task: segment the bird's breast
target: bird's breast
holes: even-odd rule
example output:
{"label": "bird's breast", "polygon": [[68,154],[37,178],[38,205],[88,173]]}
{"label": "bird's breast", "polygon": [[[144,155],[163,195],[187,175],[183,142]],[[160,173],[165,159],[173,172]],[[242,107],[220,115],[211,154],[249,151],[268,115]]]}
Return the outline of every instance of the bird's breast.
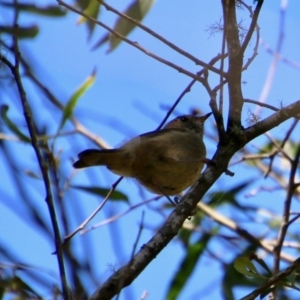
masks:
{"label": "bird's breast", "polygon": [[179,193],[194,183],[200,175],[203,165],[203,160],[206,154],[205,146],[199,136],[194,133],[168,131],[164,134],[154,135],[150,137],[140,137],[132,141],[126,146],[126,150],[134,154],[132,160],[132,177],[134,177],[150,190],[161,195],[161,188],[167,195],[174,195]]}

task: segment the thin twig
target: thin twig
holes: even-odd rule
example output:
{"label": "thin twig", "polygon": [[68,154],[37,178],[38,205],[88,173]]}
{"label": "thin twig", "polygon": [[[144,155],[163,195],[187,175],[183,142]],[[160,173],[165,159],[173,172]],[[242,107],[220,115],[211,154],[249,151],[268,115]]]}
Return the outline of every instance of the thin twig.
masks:
{"label": "thin twig", "polygon": [[139,27],[146,32],[162,42],[177,52],[193,61],[197,65],[199,65],[211,71],[226,77],[226,73],[223,72],[223,69],[218,69],[214,67],[210,64],[208,64],[200,60],[189,53],[183,50],[160,35],[138,21],[122,13],[102,0],[97,0],[100,4],[104,6],[108,11],[111,11],[121,17],[125,19]]}
{"label": "thin twig", "polygon": [[277,274],[278,275],[273,276],[267,280],[258,288],[246,296],[241,299],[242,300],[253,300],[267,290],[273,285],[282,281],[298,269],[300,265],[300,258],[297,258],[289,267]]}
{"label": "thin twig", "polygon": [[[64,106],[54,95],[39,79],[36,75],[34,75],[30,67],[26,61],[25,62],[24,58],[20,57],[20,61],[25,71],[25,73],[33,82],[44,94],[51,103],[62,111],[66,108]],[[73,116],[71,116],[70,119],[74,126],[77,132],[78,132],[86,137],[90,140],[95,144],[101,148],[110,148],[108,144],[98,136],[94,134],[85,127]],[[9,50],[12,51],[14,50],[7,47],[5,47]],[[43,137],[38,137],[38,139],[43,139]],[[58,136],[62,135],[61,132]],[[55,138],[58,135],[54,135]]]}
{"label": "thin twig", "polygon": [[[144,220],[145,212],[143,211],[142,210],[142,214],[140,223],[139,228],[135,241],[133,245],[131,256],[131,257],[130,261],[133,261],[133,259],[137,249],[138,243],[140,239],[142,232],[144,228]],[[121,288],[120,291],[117,296],[117,300],[119,299],[120,293],[122,290]],[[120,281],[120,286],[122,286],[123,285],[122,278]],[[129,262],[128,267],[129,269],[131,266],[131,264]]]}
{"label": "thin twig", "polygon": [[[205,76],[202,80],[202,83],[208,93],[210,97],[210,100],[209,105],[211,108],[217,125],[219,140],[222,141],[223,141],[225,136],[224,121],[222,112],[219,108],[218,110],[216,98],[217,92],[216,88],[212,89],[210,87],[208,81],[206,77]],[[222,90],[222,86],[226,83],[220,85]]]}
{"label": "thin twig", "polygon": [[[281,54],[278,54],[278,59],[279,59],[284,63],[298,70],[300,70],[300,64],[298,62],[292,61],[288,59]],[[261,40],[260,43],[265,49],[267,52],[273,56],[275,55],[275,52],[265,41]]]}
{"label": "thin twig", "polygon": [[[243,67],[242,70],[243,71],[247,70],[247,69],[254,60],[255,58],[258,54],[258,49],[260,41],[260,29],[257,23],[256,24],[256,31],[255,29],[256,35],[256,39],[255,45],[253,49],[253,52],[251,56],[247,61]],[[240,1],[240,2],[249,12],[252,19],[253,17],[252,7],[244,3],[244,1]]]}
{"label": "thin twig", "polygon": [[[273,252],[273,246],[261,239],[257,238],[254,236],[249,232],[248,231],[241,227],[235,222],[227,217],[221,214],[206,204],[202,202],[199,202],[197,206],[198,208],[215,221],[231,230],[252,244],[262,248],[263,249],[267,252],[272,254]],[[283,259],[288,262],[293,262],[295,258],[285,253],[281,253],[280,258]]]}
{"label": "thin twig", "polygon": [[[289,220],[288,225],[289,226],[293,223],[300,218],[300,213],[298,213],[295,217]],[[298,242],[294,242],[296,243],[298,248],[300,248],[300,246]],[[284,247],[286,247],[285,242],[283,244]],[[294,187],[295,188],[296,188],[295,184]],[[292,213],[289,214],[292,215]]]}
{"label": "thin twig", "polygon": [[27,124],[31,140],[31,143],[36,155],[40,168],[43,178],[46,194],[45,200],[48,207],[52,225],[55,239],[55,246],[57,254],[58,263],[61,280],[62,290],[63,295],[65,299],[70,299],[64,266],[63,254],[58,223],[54,206],[53,197],[51,189],[51,185],[48,173],[47,165],[43,160],[39,147],[33,122],[31,109],[27,100],[26,93],[23,86],[19,71],[20,61],[20,54],[18,44],[18,29],[17,20],[15,17],[14,31],[15,29],[14,38],[14,48],[15,66],[10,61],[0,54],[0,58],[3,62],[11,71],[14,77],[18,90],[23,109],[24,116]]}
{"label": "thin twig", "polygon": [[136,204],[131,206],[127,210],[122,212],[107,219],[90,227],[85,230],[83,230],[79,233],[83,234],[81,235],[85,234],[90,231],[100,227],[114,222],[120,218],[134,210],[139,207],[147,204],[156,200],[162,196],[157,196],[159,197],[152,198],[142,202]]}
{"label": "thin twig", "polygon": [[[284,35],[285,16],[287,1],[282,1],[282,4],[280,10],[279,30],[276,49],[275,53],[274,53],[272,62],[271,62],[267,76],[263,89],[259,98],[259,102],[263,103],[266,102],[268,96],[274,79],[275,73],[280,56],[280,53],[283,45]],[[261,108],[259,105],[255,113],[257,116],[259,113]]]}
{"label": "thin twig", "polygon": [[248,99],[244,99],[242,100],[246,103],[250,103],[258,105],[262,107],[264,107],[274,111],[279,111],[280,109],[268,104],[261,102],[260,102],[256,100]]}
{"label": "thin twig", "polygon": [[93,18],[81,11],[69,5],[61,0],[56,0],[59,4],[76,13],[94,22],[98,25],[104,28],[112,34],[123,41],[135,48],[141,51],[147,55],[164,64],[176,70],[180,73],[184,74],[198,81],[199,81],[199,76],[165,59],[149,51],[137,43],[130,40],[111,28],[102,22],[99,21]]}
{"label": "thin twig", "polygon": [[241,52],[244,53],[251,39],[256,27],[257,27],[257,23],[260,11],[264,1],[262,0],[258,0],[257,3],[256,7],[252,16],[252,20],[246,36],[244,40],[240,49]]}
{"label": "thin twig", "polygon": [[298,100],[293,103],[285,107],[283,107],[272,115],[261,121],[260,121],[244,130],[242,137],[248,142],[253,139],[273,128],[277,126],[286,120],[292,117],[296,117],[300,112],[300,100]]}
{"label": "thin twig", "polygon": [[[196,81],[194,78],[187,86],[179,96],[174,103],[156,130],[157,130],[161,129],[171,114],[182,99],[186,93],[190,92],[190,91],[192,87],[196,82]],[[224,56],[220,55],[217,56],[212,59],[211,60],[209,63],[210,66],[214,65],[214,64],[225,56],[226,58],[226,53]],[[200,77],[202,77],[204,74],[206,70],[207,69],[202,69],[196,74]]]}
{"label": "thin twig", "polygon": [[[298,122],[299,118],[300,117],[296,118],[295,118],[291,126],[287,132],[284,138],[279,147],[281,149],[283,149],[287,141],[289,140],[290,136],[294,130]],[[272,156],[270,158],[269,168],[266,174],[265,175],[265,179],[268,176],[272,169],[272,165],[275,158],[275,157],[279,151],[279,150],[275,152],[274,152]],[[273,143],[276,144],[277,146],[277,143]],[[287,160],[291,161],[290,159]],[[277,147],[278,149],[278,146]]]}
{"label": "thin twig", "polygon": [[[225,31],[227,19],[225,18],[223,18],[223,28],[222,43],[221,50],[222,56],[225,52],[226,42],[226,29]],[[218,110],[222,117],[223,113],[223,86],[222,84],[220,88],[219,101],[219,105]],[[224,63],[225,59],[223,58],[221,61],[220,66],[220,68],[223,74],[224,71]],[[223,77],[220,73],[220,85],[223,81]]]}
{"label": "thin twig", "polygon": [[[282,190],[286,191],[287,189],[288,184],[285,179],[285,178],[282,173],[283,172],[272,170],[269,174],[268,176],[270,177],[280,186]],[[264,175],[268,170],[268,166],[267,166],[259,160],[254,160],[256,168],[257,167]],[[300,198],[300,191],[295,190],[295,196],[297,196],[299,200]]]}
{"label": "thin twig", "polygon": [[281,144],[280,146],[273,137],[267,132],[266,131],[265,135],[271,142],[275,147],[277,149],[278,153],[281,153],[285,159],[286,158],[291,164],[293,160],[292,159],[284,150]]}
{"label": "thin twig", "polygon": [[112,185],[112,187],[104,199],[100,204],[88,218],[81,224],[71,233],[64,238],[63,246],[64,245],[73,237],[73,236],[84,228],[97,214],[104,206],[108,200],[110,196],[120,182],[123,178],[124,177],[119,177],[117,181]]}
{"label": "thin twig", "polygon": [[284,204],[282,216],[282,220],[277,240],[277,242],[274,248],[274,274],[277,274],[279,272],[280,264],[280,254],[282,247],[290,222],[289,217],[290,219],[290,211],[292,200],[295,190],[295,178],[298,167],[299,160],[300,156],[300,145],[298,145],[297,151],[295,157],[291,163],[291,171],[290,169],[288,188],[286,198],[284,202]]}

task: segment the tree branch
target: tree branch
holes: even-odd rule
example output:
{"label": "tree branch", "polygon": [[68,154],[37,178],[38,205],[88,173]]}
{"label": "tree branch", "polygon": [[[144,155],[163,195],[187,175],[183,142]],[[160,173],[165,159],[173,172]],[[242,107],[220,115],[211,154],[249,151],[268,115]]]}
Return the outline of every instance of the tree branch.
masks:
{"label": "tree branch", "polygon": [[67,300],[70,299],[64,265],[63,253],[60,236],[60,232],[55,210],[52,192],[51,188],[51,184],[46,163],[44,161],[38,145],[37,137],[33,121],[32,114],[22,82],[21,77],[19,71],[20,54],[18,46],[17,38],[17,24],[15,24],[16,30],[14,37],[14,44],[15,66],[10,61],[0,54],[0,58],[6,66],[10,69],[16,83],[20,98],[23,109],[24,115],[30,136],[32,146],[36,155],[37,159],[43,178],[46,193],[45,200],[48,207],[54,234],[54,240],[60,274],[62,289],[63,298]]}
{"label": "tree branch", "polygon": [[[168,111],[168,112],[162,121],[159,125],[156,130],[159,130],[165,123],[171,114],[184,96],[186,94],[190,91],[192,87],[196,82],[196,80],[194,78],[187,86],[179,96],[176,100],[172,106]],[[212,66],[221,59],[226,57],[226,55],[222,56],[223,55],[219,55],[215,57],[209,62],[210,67],[211,66]],[[203,76],[207,69],[204,68],[198,72],[197,75],[203,79],[202,75]],[[214,115],[218,114],[217,113],[217,112],[215,113],[213,109]]]}
{"label": "tree branch", "polygon": [[289,118],[294,116],[300,113],[300,100],[277,112],[268,118],[250,127],[240,136],[240,140],[235,136],[229,134],[226,144],[219,144],[217,151],[213,158],[215,164],[210,164],[199,179],[190,189],[168,218],[162,227],[158,231],[140,250],[129,263],[118,270],[100,287],[94,293],[90,299],[95,300],[100,300],[111,299],[114,295],[118,294],[121,289],[130,284],[162,250],[177,234],[186,218],[192,215],[195,208],[206,192],[227,168],[229,162],[232,156],[246,144],[256,137],[272,128],[277,126]]}
{"label": "tree branch", "polygon": [[123,36],[102,22],[99,21],[93,18],[81,11],[69,5],[61,0],[57,0],[57,2],[61,5],[74,12],[94,22],[100,26],[104,28],[109,32],[114,35],[128,44],[141,51],[145,54],[166,65],[176,70],[180,73],[182,73],[198,81],[199,81],[199,76],[163,58],[149,51],[136,42],[134,42]]}
{"label": "tree branch", "polygon": [[[237,223],[223,215],[218,212],[206,204],[202,202],[199,202],[197,206],[198,208],[215,221],[220,224],[226,227],[234,232],[250,243],[259,247],[260,247],[269,253],[273,253],[273,246],[263,240],[257,238],[245,229],[239,226]],[[290,262],[294,261],[294,257],[289,255],[286,253],[281,253],[280,258],[285,260],[286,261]]]}
{"label": "tree branch", "polygon": [[243,145],[244,145],[250,141],[271,129],[278,126],[279,125],[288,119],[292,117],[296,117],[300,112],[300,100],[297,101],[287,106],[282,108],[278,111],[267,118],[259,122],[248,128],[244,131],[242,139],[243,139]]}
{"label": "tree branch", "polygon": [[105,2],[101,0],[96,0],[102,5],[109,11],[111,11],[121,17],[125,19],[139,27],[146,32],[162,42],[177,52],[191,60],[197,65],[201,66],[211,71],[226,77],[226,73],[225,73],[209,64],[206,63],[198,59],[198,58],[183,50],[160,35],[155,32],[138,21],[120,12],[113,7],[109,5]]}
{"label": "tree branch", "polygon": [[291,265],[291,266],[282,271],[276,275],[267,280],[266,281],[266,282],[249,294],[241,299],[242,300],[253,300],[258,296],[269,288],[273,285],[278,283],[283,280],[288,276],[294,272],[295,272],[298,267],[299,269],[300,263],[300,258],[297,258]]}
{"label": "tree branch", "polygon": [[295,178],[298,167],[299,160],[300,154],[300,145],[298,145],[297,150],[295,157],[291,163],[291,168],[289,176],[289,181],[287,193],[286,198],[284,202],[283,212],[282,216],[282,220],[278,236],[277,241],[274,247],[273,254],[274,252],[274,274],[277,274],[279,272],[280,264],[280,256],[282,248],[283,243],[287,233],[288,228],[290,224],[290,211],[293,195],[294,197],[295,187]]}
{"label": "tree branch", "polygon": [[243,53],[244,53],[250,41],[256,26],[257,26],[257,22],[261,8],[263,4],[264,0],[258,0],[257,3],[256,7],[252,16],[252,20],[246,36],[241,47],[240,51]]}
{"label": "tree branch", "polygon": [[222,0],[223,13],[224,19],[224,27],[226,40],[228,49],[229,59],[229,66],[227,74],[228,83],[229,99],[229,111],[227,131],[233,131],[236,127],[239,128],[241,127],[241,114],[243,103],[243,99],[241,85],[241,79],[243,59],[243,54],[240,50],[241,48],[239,38],[239,33],[238,26],[236,18],[236,0]]}

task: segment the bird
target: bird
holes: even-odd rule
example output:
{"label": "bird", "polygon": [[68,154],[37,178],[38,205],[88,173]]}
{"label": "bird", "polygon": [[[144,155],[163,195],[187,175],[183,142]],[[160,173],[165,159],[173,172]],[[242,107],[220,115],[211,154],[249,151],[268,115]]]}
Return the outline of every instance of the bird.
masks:
{"label": "bird", "polygon": [[78,155],[79,160],[73,164],[74,168],[79,169],[94,166],[105,166],[112,172],[118,175],[135,179],[142,185],[151,192],[158,195],[171,196],[179,194],[190,186],[199,178],[205,163],[207,163],[206,154],[206,148],[203,141],[204,123],[211,113],[201,116],[187,115],[183,115],[176,118],[167,123],[162,129],[142,134],[128,141],[118,148],[112,149],[90,149],[82,151]]}

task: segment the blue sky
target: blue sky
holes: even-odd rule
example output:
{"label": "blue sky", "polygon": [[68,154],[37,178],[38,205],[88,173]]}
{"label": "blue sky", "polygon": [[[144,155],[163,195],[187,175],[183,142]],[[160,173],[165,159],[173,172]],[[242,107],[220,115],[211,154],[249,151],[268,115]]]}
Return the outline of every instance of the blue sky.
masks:
{"label": "blue sky", "polygon": [[[87,32],[84,25],[77,25],[78,16],[71,12],[64,18],[52,19],[29,14],[22,16],[19,22],[40,24],[41,32],[34,41],[22,41],[21,48],[24,57],[33,57],[41,64],[35,68],[41,79],[48,83],[62,103],[66,103],[70,96],[96,66],[97,72],[96,82],[81,99],[74,114],[88,129],[102,137],[112,148],[133,136],[155,129],[173,103],[191,79],[156,61],[124,43],[109,55],[106,46],[91,52],[92,45],[106,32],[98,27],[91,41],[87,43]],[[145,19],[143,23],[185,50],[206,62],[220,52],[221,33],[210,37],[206,29],[221,18],[220,1],[185,1],[157,1]],[[145,226],[139,246],[148,241],[155,231],[163,222],[167,212],[162,216],[143,206],[113,223],[88,233],[90,239],[98,241],[93,253],[87,254],[94,257],[95,265],[101,282],[111,274],[111,266],[119,267],[128,261],[138,230],[142,210],[145,211]],[[51,254],[53,247],[31,228],[29,223],[24,222],[10,210],[8,202],[18,200],[4,162],[0,167],[4,183],[1,189],[0,216],[0,227],[5,229],[0,238],[17,250],[22,246],[20,256],[25,262],[57,272],[56,258]],[[120,299],[137,299],[145,289],[149,292],[147,299],[163,299],[168,287],[168,280],[177,269],[177,264],[185,253],[179,241],[175,238],[145,270],[130,287],[125,290]],[[201,294],[201,299],[221,299],[218,283],[223,270],[207,255],[199,264],[196,273],[188,283],[180,299],[191,299],[206,287],[211,292]],[[275,106],[290,104],[299,98],[299,70],[279,61],[267,102]],[[244,84],[244,97],[258,100],[266,80],[272,57],[261,44],[256,60],[243,75]],[[288,2],[282,56],[299,63],[300,40],[295,32],[300,28],[299,12],[300,2],[293,0]],[[280,0],[265,1],[259,20],[261,40],[275,50],[278,37]],[[197,66],[140,30],[136,30],[128,37],[151,51],[193,72],[198,70]],[[202,86],[197,83],[178,106],[175,115],[188,113],[191,108],[197,108],[206,113],[210,111],[209,98]],[[87,197],[83,192],[66,192],[65,199],[70,207],[70,213],[78,214],[78,220],[84,220],[100,202],[94,197]],[[56,150],[62,150],[63,168],[69,174],[73,172],[71,164],[77,153],[93,145],[85,139],[76,136],[76,149],[64,140],[57,141]],[[87,184],[90,177],[104,186],[110,186],[118,177],[102,169],[83,170],[72,179],[72,184]],[[248,174],[258,176],[255,172],[245,174],[244,166],[236,165],[231,168],[237,174],[233,179],[223,175],[211,190],[217,191],[244,181]],[[49,117],[47,109],[40,110],[46,101],[25,81],[30,103],[34,103],[33,111],[38,114],[41,122]],[[48,213],[43,200],[44,195],[43,186],[32,178],[30,187],[41,215],[48,219]],[[136,204],[142,200],[138,185],[131,180],[123,180],[118,189],[130,196],[132,203]],[[97,223],[116,213],[126,210],[128,205],[109,202],[92,223]],[[33,152],[26,146],[20,145],[19,151],[26,153],[26,160],[21,156],[15,158],[26,169],[38,170]],[[26,129],[19,103],[11,103],[10,98],[3,97],[0,101],[10,105],[10,116]],[[87,237],[78,235],[74,239],[79,255],[86,255],[83,245]],[[103,9],[101,19],[112,26],[116,17]],[[288,122],[271,132],[281,138],[288,128]],[[246,104],[243,116],[245,127],[249,116],[249,110],[255,111],[255,105]],[[206,138],[208,157],[212,157],[217,145]],[[128,1],[110,1],[111,5],[121,10],[127,6]],[[280,201],[276,206],[266,197],[265,206],[281,211]],[[49,132],[55,134],[61,116],[58,116],[57,123],[51,121]],[[213,121],[211,117],[206,124],[207,133],[214,134]],[[0,22],[10,22],[9,16],[0,12]],[[262,144],[267,138],[260,138],[253,142],[251,147]],[[248,24],[248,13],[244,11],[241,18]],[[246,55],[250,55],[254,44],[253,40]],[[261,117],[269,115],[270,111],[262,110]],[[260,203],[263,199],[258,197],[251,203]],[[91,293],[97,287],[89,282]],[[154,195],[144,192],[145,200]],[[246,291],[237,291],[237,296],[245,295]],[[71,130],[72,126],[68,124],[64,130]],[[248,201],[242,194],[241,201]],[[246,1],[251,6],[254,1]],[[212,76],[212,82],[218,80]],[[57,1],[47,1],[53,4]]]}

